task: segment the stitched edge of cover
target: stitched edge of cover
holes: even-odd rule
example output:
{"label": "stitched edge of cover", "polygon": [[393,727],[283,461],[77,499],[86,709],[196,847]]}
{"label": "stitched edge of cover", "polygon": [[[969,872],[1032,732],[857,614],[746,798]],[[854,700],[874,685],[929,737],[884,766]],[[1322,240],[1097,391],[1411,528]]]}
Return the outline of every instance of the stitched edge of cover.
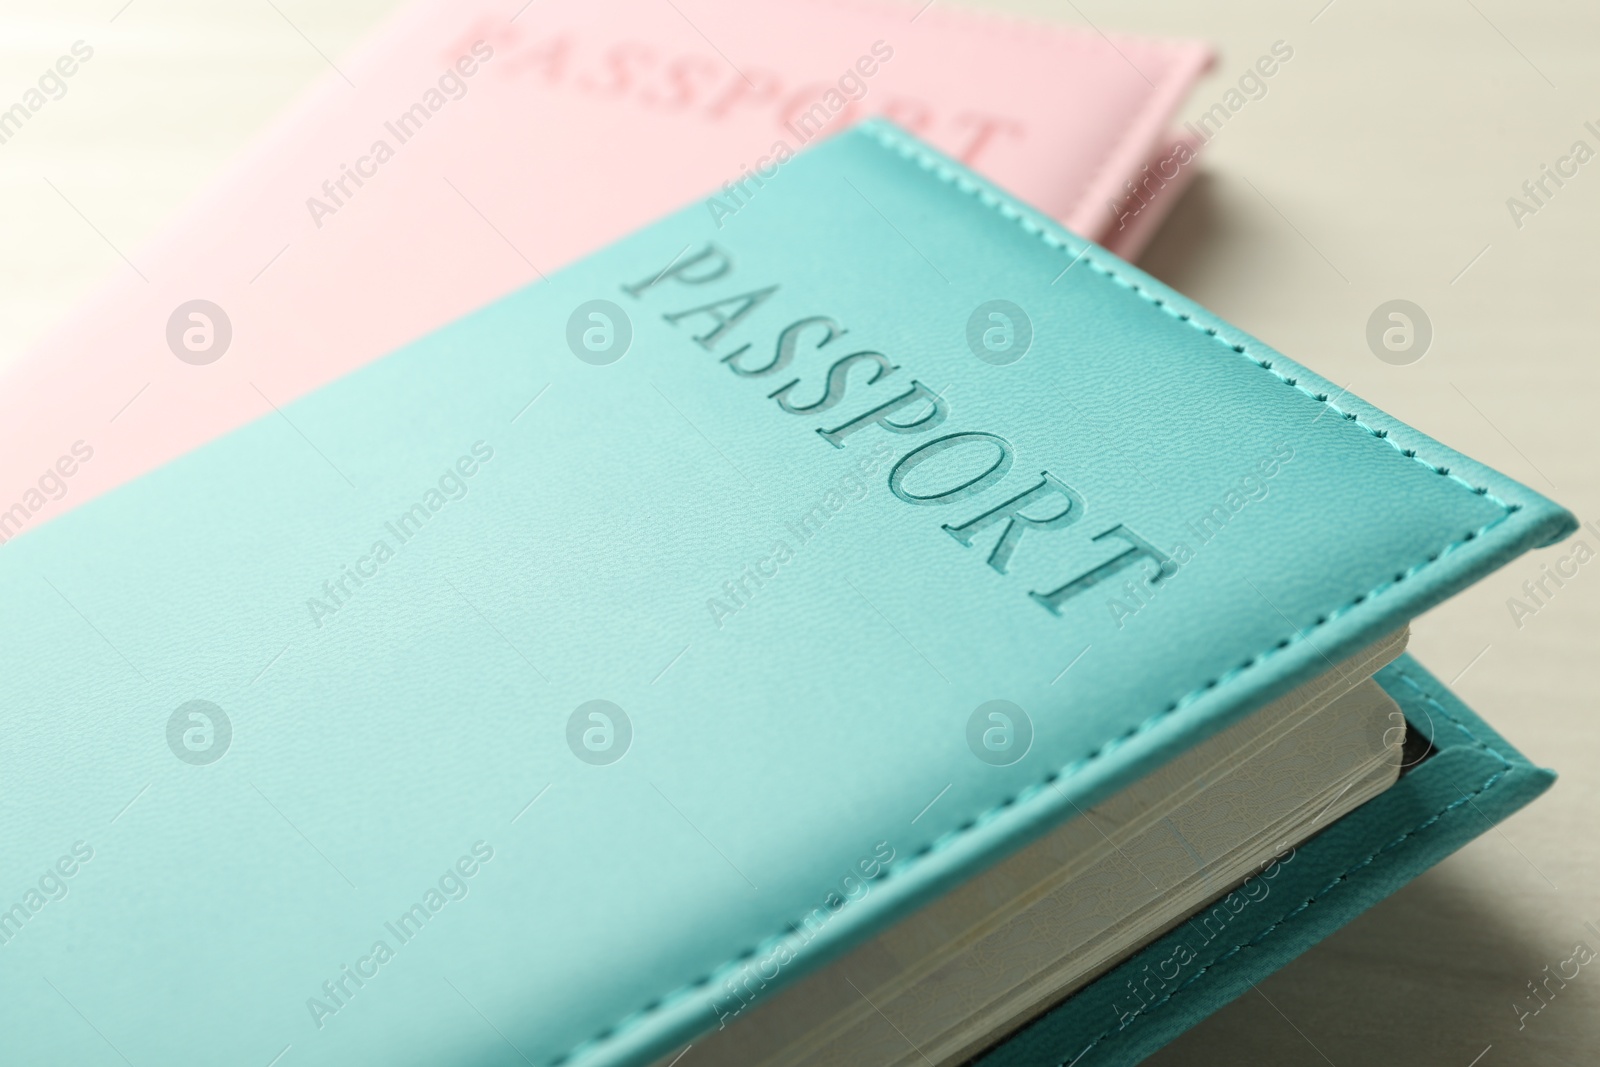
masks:
{"label": "stitched edge of cover", "polygon": [[[1131,145],[1139,120],[1151,114],[1164,86],[1188,82],[1191,90],[1199,78],[1189,77],[1180,62],[1187,48],[1200,43],[1186,38],[1171,39],[1116,33],[1133,52],[1145,51],[1144,59],[1159,58],[1163,67],[1156,83],[1150,83],[1121,132],[1107,142],[1108,150],[1085,178],[1080,189],[1057,218],[1073,217],[1084,205],[1090,193],[1108,171],[1115,156]],[[1044,37],[1078,51],[1099,50],[1102,43],[1110,44],[1109,39],[1067,24],[998,11],[973,8],[924,8],[915,18],[928,17],[931,22],[942,22],[957,30],[977,30],[993,38],[1009,37],[1031,44]],[[900,14],[908,5],[900,0],[809,0],[813,5],[832,4],[879,16]],[[1129,61],[1135,72],[1149,81],[1145,69]],[[1165,135],[1158,133],[1150,149]]]}
{"label": "stitched edge of cover", "polygon": [[[1416,450],[1403,448],[1388,438],[1388,431],[1367,425],[1358,416],[1337,407],[1327,394],[1313,392],[1275,368],[1273,361],[1250,355],[1245,345],[1224,339],[1217,328],[1203,325],[1187,312],[1175,309],[1170,303],[1088,254],[1094,247],[1093,242],[1078,238],[1081,244],[1068,268],[1080,261],[1163,311],[1239,354],[1245,355],[1255,365],[1354,424],[1435,473],[1446,477],[1477,495],[1486,497],[1510,514],[1520,508],[1491,494],[1487,487],[1476,486],[1451,473],[1449,467],[1434,464],[1422,458]],[[918,145],[905,140],[880,125],[858,127],[861,133],[968,194],[1058,251],[1072,252],[1071,243],[1048,231],[1025,213]]]}
{"label": "stitched edge of cover", "polygon": [[[1251,356],[1244,345],[1224,339],[1216,328],[1205,326],[1115,270],[1086,256],[1094,244],[1084,240],[1067,269],[1082,259],[1101,274],[1136,293],[1155,306],[1210,337],[1341,416],[1343,420],[1384,441],[1404,455],[1477,496],[1488,498],[1504,510],[1496,519],[1433,552],[1422,560],[1344,605],[1321,615],[1310,625],[1191,690],[1141,722],[1045,776],[965,820],[879,872],[873,882],[905,875],[931,853],[945,850],[958,839],[989,822],[1008,809],[1032,799],[1164,722],[1170,715],[1202,698],[1208,692],[1243,675],[1374,597],[1392,589],[1445,556],[1480,537],[1518,512],[1522,506],[1507,502],[1424,458],[1390,440],[1387,431],[1369,426],[1352,413],[1341,411],[1326,394],[1314,393],[1274,368],[1272,361]],[[898,136],[879,123],[857,125],[855,131],[973,197],[1058,251],[1073,252],[1072,244],[1046,229],[1024,212],[921,147]],[[547,1062],[549,1067],[559,1067],[616,1037],[755,956],[792,938],[793,922],[784,931],[771,935],[621,1018]],[[1391,848],[1452,810],[1448,807],[1428,822],[1384,847]],[[1478,796],[1508,771],[1502,769],[1472,796]]]}
{"label": "stitched edge of cover", "polygon": [[[1180,993],[1241,951],[1258,946],[1276,931],[1382,855],[1436,824],[1453,810],[1471,802],[1488,791],[1515,770],[1515,766],[1501,753],[1476,736],[1467,725],[1455,717],[1430,693],[1403,670],[1397,670],[1397,676],[1431,707],[1463,732],[1473,745],[1499,760],[1503,765],[1471,793],[1467,793],[1358,861],[1354,862],[1316,891],[1251,938],[1240,941],[1223,954],[1201,967],[1190,977],[1138,1014],[1136,1021],[1166,1006]],[[1068,1067],[1086,1055],[1114,1032],[1120,1032],[1122,1027],[1109,1027],[1078,1052],[1073,1060],[1060,1062],[1056,1067]]]}

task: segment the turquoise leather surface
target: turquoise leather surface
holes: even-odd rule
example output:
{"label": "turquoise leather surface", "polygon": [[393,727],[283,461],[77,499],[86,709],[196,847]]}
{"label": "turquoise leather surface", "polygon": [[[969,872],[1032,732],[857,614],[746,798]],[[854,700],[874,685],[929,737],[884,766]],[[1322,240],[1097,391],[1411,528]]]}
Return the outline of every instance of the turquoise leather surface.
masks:
{"label": "turquoise leather surface", "polygon": [[1538,796],[1554,782],[1554,773],[1534,766],[1407,654],[1380,672],[1377,679],[1402,708],[1410,728],[1433,743],[1434,753],[1406,771],[1396,785],[1256,873],[1228,895],[1132,957],[974,1062],[976,1067],[1034,1067],[1072,1063],[1076,1067],[1110,1067],[1135,1064],[1466,843]]}
{"label": "turquoise leather surface", "polygon": [[[0,702],[5,724],[2,868],[25,914],[0,927],[0,1027],[21,1063],[124,1063],[643,1064],[736,1008],[735,988],[770,989],[820,964],[942,890],[1524,551],[1570,532],[1574,520],[1551,502],[1371,408],[885,126],[871,123],[788,162],[722,228],[699,204],[7,545],[0,552]],[[973,712],[994,699],[1020,706],[1032,727],[1022,757],[999,767],[968,746]],[[862,417],[918,387],[941,398],[938,426],[926,401],[886,411],[899,433]],[[851,355],[838,404],[791,415],[822,396],[831,365]],[[973,314],[996,299],[1023,309],[1032,339],[1019,360],[1020,315]],[[793,927],[822,907],[830,917],[805,939]],[[600,699],[627,715],[590,719]]]}

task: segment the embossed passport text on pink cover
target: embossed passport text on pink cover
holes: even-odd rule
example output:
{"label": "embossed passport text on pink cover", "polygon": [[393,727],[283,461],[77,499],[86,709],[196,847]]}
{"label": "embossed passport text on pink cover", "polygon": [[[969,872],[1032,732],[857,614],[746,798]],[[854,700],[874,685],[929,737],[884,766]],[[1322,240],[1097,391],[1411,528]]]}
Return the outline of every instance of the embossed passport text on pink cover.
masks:
{"label": "embossed passport text on pink cover", "polygon": [[1205,46],[1007,20],[948,8],[863,0],[793,0],[780,6],[725,0],[425,0],[403,13],[327,78],[214,184],[158,242],[132,257],[135,264],[8,374],[0,392],[0,542],[15,536],[565,264],[699,196],[722,228],[737,230],[740,209],[777,180],[792,152],[869,114],[886,115],[1087,236],[1131,256],[1187,176],[1158,177],[1144,165],[1171,152],[1171,117],[1212,58]]}

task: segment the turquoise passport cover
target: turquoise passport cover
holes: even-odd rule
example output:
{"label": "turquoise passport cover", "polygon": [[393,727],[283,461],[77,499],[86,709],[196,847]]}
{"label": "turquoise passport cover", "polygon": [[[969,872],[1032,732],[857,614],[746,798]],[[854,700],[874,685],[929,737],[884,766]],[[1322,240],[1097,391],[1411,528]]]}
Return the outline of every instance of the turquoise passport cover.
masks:
{"label": "turquoise passport cover", "polygon": [[[8,1062],[37,1064],[635,1065],[669,1053],[781,986],[1519,554],[1570,532],[1574,520],[1550,501],[1370,407],[884,124],[866,124],[786,163],[721,222],[696,204],[571,267],[0,548],[3,825],[0,853],[0,1025]],[[1270,899],[1158,988],[1173,946],[1160,941],[1018,1033],[986,1063],[1131,1063],[1542,789],[1549,782],[1407,658],[1383,678],[1437,750],[1389,792],[1303,846]],[[997,705],[1011,728],[985,730]]]}

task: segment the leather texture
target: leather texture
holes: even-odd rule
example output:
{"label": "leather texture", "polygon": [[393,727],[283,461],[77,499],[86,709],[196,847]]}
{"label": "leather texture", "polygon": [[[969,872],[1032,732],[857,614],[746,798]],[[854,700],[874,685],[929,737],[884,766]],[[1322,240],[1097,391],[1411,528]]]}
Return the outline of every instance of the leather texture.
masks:
{"label": "leather texture", "polygon": [[1265,868],[1212,907],[1139,952],[975,1062],[973,1067],[1037,1067],[1071,1062],[1076,1067],[1131,1067],[1400,887],[1544,792],[1556,780],[1553,773],[1533,765],[1408,654],[1378,673],[1378,681],[1400,705],[1410,729],[1431,741],[1434,753],[1406,771],[1396,785]]}
{"label": "leather texture", "polygon": [[[802,974],[1524,551],[1570,532],[1574,519],[1551,502],[1347,394],[894,128],[874,120],[798,156],[721,230],[699,203],[17,539],[0,550],[0,706],[6,710],[4,870],[43,871],[81,841],[94,855],[0,947],[8,1048],[29,1064],[177,1063],[642,1065],[714,1025],[740,1001]],[[1018,708],[1032,735],[1004,767],[969,741],[974,714],[996,699]],[[973,521],[1043,481],[1057,478],[1060,496],[1033,500],[1003,573],[990,563],[1005,531]],[[1174,561],[1159,581],[1149,557],[1049,606],[1038,599],[1110,564],[1132,533]],[[605,765],[583,739],[595,699],[621,708]],[[846,396],[826,411],[784,412],[817,401],[833,361],[874,352],[849,366]],[[226,754],[199,766],[222,734],[190,738],[194,700],[228,716]],[[883,411],[918,382],[941,398],[939,426],[916,404]],[[625,324],[631,343],[611,362],[593,351]],[[862,420],[875,409],[907,434]]]}
{"label": "leather texture", "polygon": [[[713,197],[734,213],[780,158],[871,114],[888,114],[1084,235],[1134,254],[1194,168],[1190,166],[1130,223],[1119,226],[1111,204],[1169,140],[1172,118],[1212,59],[1204,44],[1095,33],[926,5],[870,0],[800,0],[776,5],[717,0],[421,0],[346,60],[207,191],[151,248],[130,250],[135,264],[8,373],[0,398],[0,509],[22,504],[21,523],[0,520],[0,538],[40,523],[365,364],[698,198],[709,219]],[[231,326],[227,345],[211,340],[197,367],[175,356],[168,323],[196,299],[219,307]],[[59,492],[38,480],[78,440],[94,452]]]}

